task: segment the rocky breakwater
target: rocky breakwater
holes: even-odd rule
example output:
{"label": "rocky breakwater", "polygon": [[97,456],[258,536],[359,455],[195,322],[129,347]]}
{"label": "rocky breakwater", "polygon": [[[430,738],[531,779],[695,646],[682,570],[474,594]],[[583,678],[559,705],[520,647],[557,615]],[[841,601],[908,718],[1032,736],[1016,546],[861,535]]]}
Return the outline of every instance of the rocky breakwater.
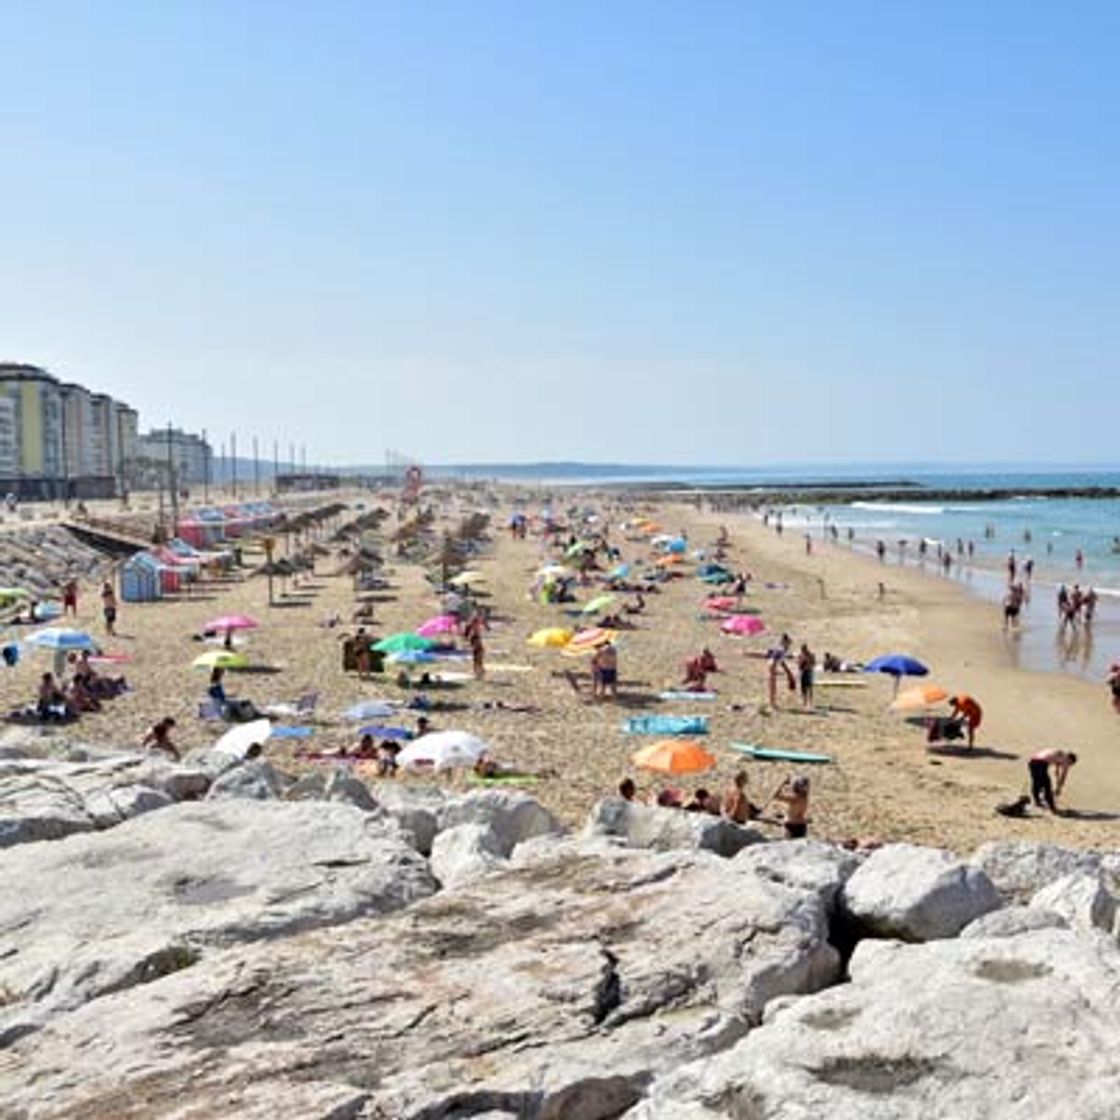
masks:
{"label": "rocky breakwater", "polygon": [[[30,1120],[49,1117],[191,1117],[546,1120],[791,1120],[812,1117],[955,1117],[1116,1116],[1120,1069],[1108,1041],[1120,1033],[1114,856],[1029,845],[988,845],[971,860],[901,844],[860,856],[817,841],[769,842],[748,830],[610,799],[595,807],[583,832],[565,836],[545,808],[523,793],[494,789],[459,795],[387,783],[369,788],[342,772],[295,780],[261,763],[229,766],[204,755],[189,765],[158,767],[168,804],[54,839],[29,838],[0,852],[0,1043],[0,1116]],[[191,800],[176,800],[171,773],[194,774]]]}
{"label": "rocky breakwater", "polygon": [[80,540],[60,524],[21,528],[0,533],[0,584],[25,588],[38,598],[47,598],[58,594],[59,588],[68,578],[93,579],[102,577],[109,568],[111,558],[93,546]]}

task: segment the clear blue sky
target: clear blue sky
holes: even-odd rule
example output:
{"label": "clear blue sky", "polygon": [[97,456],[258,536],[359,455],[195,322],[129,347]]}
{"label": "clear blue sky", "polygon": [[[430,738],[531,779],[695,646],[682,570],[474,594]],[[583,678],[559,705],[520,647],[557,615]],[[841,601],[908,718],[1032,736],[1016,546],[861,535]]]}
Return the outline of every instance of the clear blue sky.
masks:
{"label": "clear blue sky", "polygon": [[1120,3],[788,2],[379,2],[0,0],[4,69],[0,114],[0,356],[36,362],[132,401],[146,423],[207,427],[216,437],[306,442],[312,460],[379,462],[388,446],[431,461],[565,459],[743,464],[849,460],[1117,460],[1120,350]]}

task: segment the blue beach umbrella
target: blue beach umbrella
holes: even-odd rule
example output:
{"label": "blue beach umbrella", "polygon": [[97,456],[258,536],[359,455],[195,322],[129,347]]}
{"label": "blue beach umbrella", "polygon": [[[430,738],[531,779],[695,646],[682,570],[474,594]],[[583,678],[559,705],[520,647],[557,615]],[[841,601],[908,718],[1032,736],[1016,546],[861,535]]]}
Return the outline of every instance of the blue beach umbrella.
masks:
{"label": "blue beach umbrella", "polygon": [[615,567],[607,574],[607,578],[612,580],[625,579],[629,576],[632,569],[631,563],[621,563]]}
{"label": "blue beach umbrella", "polygon": [[85,632],[65,627],[48,627],[29,634],[25,640],[27,644],[38,648],[59,651],[95,650],[98,646],[92,636]]}
{"label": "blue beach umbrella", "polygon": [[886,673],[896,677],[907,676],[924,676],[929,673],[929,669],[915,658],[902,654],[889,654],[875,659],[865,665],[865,671]]}

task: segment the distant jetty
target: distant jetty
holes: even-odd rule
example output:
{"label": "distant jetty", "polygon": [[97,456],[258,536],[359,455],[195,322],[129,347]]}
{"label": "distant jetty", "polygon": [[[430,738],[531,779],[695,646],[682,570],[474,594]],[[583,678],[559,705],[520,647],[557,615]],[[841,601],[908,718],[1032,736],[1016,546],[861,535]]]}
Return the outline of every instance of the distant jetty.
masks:
{"label": "distant jetty", "polygon": [[620,484],[603,488],[678,498],[700,497],[737,504],[762,505],[774,504],[839,505],[854,502],[919,502],[942,503],[1003,501],[1020,498],[1104,500],[1120,498],[1120,487],[1106,486],[1071,487],[928,488],[913,482],[845,482],[714,485],[676,483],[646,483]]}

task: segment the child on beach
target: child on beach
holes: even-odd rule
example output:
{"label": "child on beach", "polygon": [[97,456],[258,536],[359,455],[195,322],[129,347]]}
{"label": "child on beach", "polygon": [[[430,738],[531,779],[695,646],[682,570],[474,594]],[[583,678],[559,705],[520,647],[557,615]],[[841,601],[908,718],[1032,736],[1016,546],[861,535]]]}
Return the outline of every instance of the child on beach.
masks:
{"label": "child on beach", "polygon": [[804,838],[807,834],[809,799],[809,778],[802,776],[786,780],[775,794],[775,798],[785,804],[784,820],[783,825],[786,837],[790,839]]}
{"label": "child on beach", "polygon": [[115,636],[115,625],[117,614],[117,599],[111,582],[106,580],[103,584],[100,594],[102,602],[103,614],[107,633],[111,636]]}

